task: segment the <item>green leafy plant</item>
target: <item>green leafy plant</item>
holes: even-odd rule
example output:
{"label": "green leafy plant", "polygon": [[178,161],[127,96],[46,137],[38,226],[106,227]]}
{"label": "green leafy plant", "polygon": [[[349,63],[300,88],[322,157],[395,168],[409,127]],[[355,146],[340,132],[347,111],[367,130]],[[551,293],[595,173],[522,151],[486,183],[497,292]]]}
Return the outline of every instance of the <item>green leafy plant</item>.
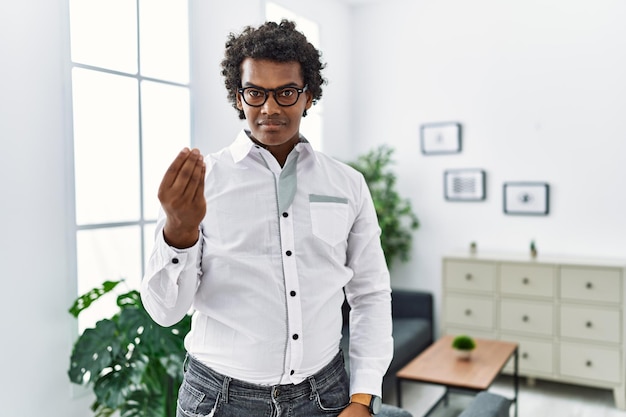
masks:
{"label": "green leafy plant", "polygon": [[453,348],[458,350],[469,351],[473,350],[476,346],[474,339],[469,336],[465,335],[459,335],[454,338],[452,344]]}
{"label": "green leafy plant", "polygon": [[[155,323],[148,314],[137,291],[131,290],[118,295],[116,302],[120,310],[111,317],[98,321],[94,328],[88,328],[79,337],[73,346],[68,373],[71,382],[92,388],[96,398],[91,407],[97,417],[108,417],[117,411],[121,417],[175,417],[177,392],[182,380],[182,371],[185,354],[183,340],[190,328],[192,318],[188,315],[173,327],[165,328]],[[123,280],[106,282],[102,285],[77,298],[69,312],[76,317],[104,295],[116,289]]]}
{"label": "green leafy plant", "polygon": [[372,196],[381,230],[381,242],[388,267],[392,266],[395,259],[405,262],[409,259],[412,242],[412,232],[419,227],[418,219],[412,208],[410,201],[400,196],[396,189],[396,176],[389,166],[393,163],[392,157],[394,150],[385,144],[358,157],[355,161],[347,163],[363,174]]}

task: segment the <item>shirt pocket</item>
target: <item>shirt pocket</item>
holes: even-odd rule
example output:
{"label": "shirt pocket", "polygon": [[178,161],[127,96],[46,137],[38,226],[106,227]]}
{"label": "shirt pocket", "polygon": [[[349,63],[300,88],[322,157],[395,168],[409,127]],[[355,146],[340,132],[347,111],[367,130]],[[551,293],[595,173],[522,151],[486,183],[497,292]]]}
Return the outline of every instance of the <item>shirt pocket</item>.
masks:
{"label": "shirt pocket", "polygon": [[310,194],[309,199],[312,230],[313,235],[330,245],[334,246],[341,242],[346,240],[347,236],[348,213],[348,199],[341,197],[328,196],[322,195]]}

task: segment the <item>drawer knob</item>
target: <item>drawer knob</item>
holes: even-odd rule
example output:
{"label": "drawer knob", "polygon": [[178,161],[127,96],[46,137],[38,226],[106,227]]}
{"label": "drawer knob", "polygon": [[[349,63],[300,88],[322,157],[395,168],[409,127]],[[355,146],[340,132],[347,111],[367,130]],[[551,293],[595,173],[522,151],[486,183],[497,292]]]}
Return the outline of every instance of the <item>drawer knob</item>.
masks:
{"label": "drawer knob", "polygon": [[588,367],[592,367],[592,361],[588,360],[587,360],[585,365]]}
{"label": "drawer knob", "polygon": [[529,321],[529,316],[525,315],[522,317],[522,321],[527,322]]}
{"label": "drawer knob", "polygon": [[472,313],[473,312],[469,309],[467,309],[466,308],[465,313],[466,316],[470,316]]}
{"label": "drawer knob", "polygon": [[586,284],[586,288],[588,289],[592,289],[593,288],[593,284],[591,282],[587,282]]}
{"label": "drawer knob", "polygon": [[586,327],[588,328],[592,328],[592,323],[591,321],[587,321],[586,323]]}
{"label": "drawer knob", "polygon": [[473,278],[472,274],[469,273],[465,275],[466,280],[468,280],[468,281],[472,279]]}
{"label": "drawer knob", "polygon": [[522,279],[522,283],[525,285],[528,285],[529,283],[529,278],[525,277]]}

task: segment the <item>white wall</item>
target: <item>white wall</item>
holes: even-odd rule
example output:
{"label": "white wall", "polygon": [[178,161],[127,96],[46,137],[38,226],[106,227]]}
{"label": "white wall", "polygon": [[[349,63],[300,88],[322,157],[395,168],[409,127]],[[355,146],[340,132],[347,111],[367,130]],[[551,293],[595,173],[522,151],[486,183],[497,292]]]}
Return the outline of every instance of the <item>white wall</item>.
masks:
{"label": "white wall", "polygon": [[228,103],[220,66],[228,33],[237,33],[246,25],[255,25],[261,22],[264,12],[262,0],[205,1],[201,0],[191,0],[190,5],[190,23],[192,27],[191,54],[192,124],[192,134],[195,146],[199,147],[203,153],[214,152],[230,144],[238,132],[244,125],[239,121],[237,112]]}
{"label": "white wall", "polygon": [[[354,13],[354,86],[360,93],[354,103],[353,123],[359,153],[384,142],[395,147],[400,191],[411,200],[422,224],[416,234],[412,261],[392,271],[395,286],[430,289],[440,298],[441,257],[448,251],[467,248],[470,241],[476,241],[480,250],[527,251],[531,240],[535,238],[540,253],[626,258],[626,200],[624,196],[626,172],[626,24],[626,3],[622,1],[530,1],[504,2],[497,0],[394,0],[359,6]],[[550,214],[546,217],[523,217],[502,214],[502,182],[521,180],[546,181],[551,187]],[[452,168],[481,168],[487,171],[487,201],[479,203],[445,202],[443,195],[443,171]],[[438,121],[460,121],[464,129],[463,152],[448,156],[422,156],[419,141],[419,124]]]}
{"label": "white wall", "polygon": [[17,2],[0,2],[0,127],[0,161],[2,234],[0,238],[0,254],[3,266],[0,326],[2,330],[0,388],[0,407],[2,415],[19,417],[40,413],[61,417],[88,416],[89,396],[72,401],[67,371],[75,323],[67,311],[75,294],[75,284],[72,280],[70,222],[73,208],[69,205],[68,168],[70,161],[67,148],[64,106],[66,90],[66,48],[64,28],[65,8],[63,0],[25,0]]}
{"label": "white wall", "polygon": [[329,84],[323,86],[323,97],[319,103],[323,103],[324,121],[322,150],[328,154],[343,160],[349,160],[353,155],[353,134],[350,124],[352,109],[352,99],[351,95],[352,81],[352,64],[351,60],[352,34],[351,26],[352,16],[351,10],[343,0],[319,0],[313,1],[291,0],[273,0],[277,3],[309,19],[319,23],[320,27],[320,49],[322,53],[322,62],[327,63],[323,73]]}

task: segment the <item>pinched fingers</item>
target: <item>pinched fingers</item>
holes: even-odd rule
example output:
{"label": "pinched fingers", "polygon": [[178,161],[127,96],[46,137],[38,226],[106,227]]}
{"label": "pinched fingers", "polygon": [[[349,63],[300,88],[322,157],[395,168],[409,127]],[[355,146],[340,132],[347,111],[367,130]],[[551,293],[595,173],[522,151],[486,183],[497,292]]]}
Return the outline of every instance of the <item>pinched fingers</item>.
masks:
{"label": "pinched fingers", "polygon": [[163,178],[162,182],[160,186],[160,190],[163,189],[171,188],[177,178],[182,166],[187,160],[191,153],[191,150],[186,147],[180,151],[180,152],[168,168]]}
{"label": "pinched fingers", "polygon": [[166,173],[159,188],[159,199],[168,201],[172,199],[188,202],[194,199],[199,187],[203,187],[205,164],[201,153],[196,149],[191,150],[184,148],[171,164]]}
{"label": "pinched fingers", "polygon": [[203,172],[205,164],[202,156],[198,150],[192,150],[184,164],[182,166],[171,188],[186,201],[194,200],[198,187],[203,183]]}
{"label": "pinched fingers", "polygon": [[206,201],[204,195],[204,189],[206,170],[206,165],[203,159],[201,159],[200,174],[196,178],[196,183],[194,188],[195,190],[194,194],[193,199],[202,201],[203,203]]}

